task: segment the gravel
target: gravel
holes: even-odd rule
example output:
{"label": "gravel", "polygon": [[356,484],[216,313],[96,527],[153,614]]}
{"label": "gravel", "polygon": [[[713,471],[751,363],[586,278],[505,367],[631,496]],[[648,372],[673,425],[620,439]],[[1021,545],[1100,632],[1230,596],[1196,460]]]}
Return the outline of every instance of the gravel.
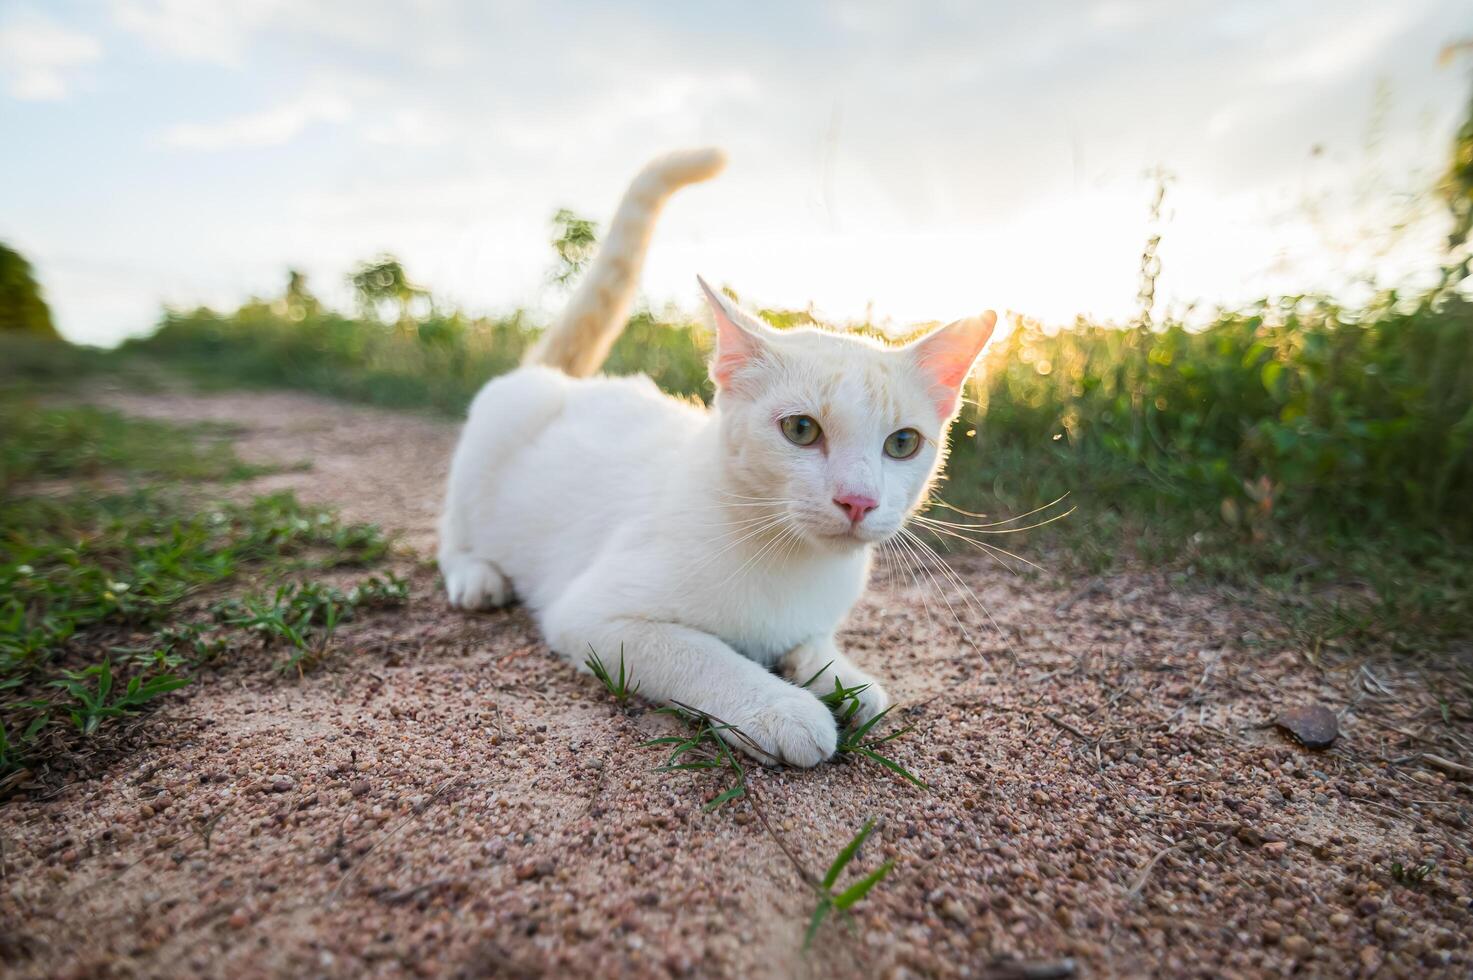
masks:
{"label": "gravel", "polygon": [[[829,923],[805,957],[801,941],[813,900],[746,800],[703,814],[715,786],[706,775],[652,771],[664,756],[640,742],[672,731],[672,720],[638,707],[625,713],[546,649],[520,609],[467,617],[446,610],[429,563],[440,483],[455,431],[443,423],[292,395],[108,394],[107,402],[137,415],[225,420],[245,427],[237,448],[247,460],[313,461],[313,468],[256,480],[249,492],[286,487],[400,531],[412,603],[347,625],[335,656],[299,682],[246,657],[176,696],[148,720],[143,748],[50,798],[14,798],[1,807],[0,962],[14,976],[169,975],[822,976],[1235,975],[1469,975],[1473,942],[1470,784],[1424,763],[1422,752],[1466,764],[1471,733],[1465,704],[1445,722],[1439,704],[1458,689],[1455,672],[1425,658],[1340,663],[1328,649],[1313,668],[1280,622],[1208,587],[1141,570],[1086,583],[1014,578],[980,560],[952,559],[1003,632],[949,594],[973,640],[963,638],[934,592],[922,593],[908,573],[883,570],[842,637],[859,662],[886,679],[912,732],[887,747],[931,786],[922,791],[868,764],[842,760],[811,771],[754,771],[767,820],[819,873],[867,818],[879,823],[844,882],[893,857],[895,871],[854,909],[855,931]],[[1338,713],[1341,733],[1330,750],[1311,752],[1272,727],[1284,706],[1319,701]],[[1395,881],[1390,868],[1433,865],[1420,884]]]}

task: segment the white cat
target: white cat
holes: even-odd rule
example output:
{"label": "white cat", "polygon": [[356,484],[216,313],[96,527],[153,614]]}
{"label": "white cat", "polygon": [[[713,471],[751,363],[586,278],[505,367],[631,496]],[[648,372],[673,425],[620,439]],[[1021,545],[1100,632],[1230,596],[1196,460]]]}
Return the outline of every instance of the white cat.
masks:
{"label": "white cat", "polygon": [[[835,753],[837,733],[831,712],[801,682],[830,663],[813,690],[866,683],[860,721],[887,707],[883,688],[836,648],[834,633],[865,587],[873,547],[898,531],[937,475],[960,389],[996,324],[993,312],[953,323],[901,348],[811,329],[776,331],[701,284],[715,316],[716,348],[710,369],[718,394],[710,411],[662,394],[647,377],[594,377],[624,324],[658,210],[678,187],[715,176],[726,163],[719,150],[675,153],[649,164],[628,189],[593,265],[565,311],[516,371],[488,382],[475,399],[452,462],[438,560],[453,606],[479,608],[504,604],[515,594],[535,615],[551,648],[578,665],[596,650],[607,665],[622,655],[641,696],[656,702],[681,701],[743,730],[773,757],[810,767]],[[769,671],[778,664],[796,684]]]}

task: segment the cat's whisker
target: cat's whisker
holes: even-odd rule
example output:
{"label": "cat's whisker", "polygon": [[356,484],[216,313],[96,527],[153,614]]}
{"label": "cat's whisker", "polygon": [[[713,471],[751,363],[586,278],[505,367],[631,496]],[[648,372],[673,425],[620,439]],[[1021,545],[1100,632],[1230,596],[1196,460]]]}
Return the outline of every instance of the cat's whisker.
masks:
{"label": "cat's whisker", "polygon": [[[1016,570],[999,556],[987,548],[983,543],[960,537],[959,535],[953,535],[961,540],[980,551],[995,562],[1006,571],[1012,574],[1017,574]],[[942,529],[927,528],[934,534],[953,534]]]}
{"label": "cat's whisker", "polygon": [[1031,560],[986,542],[973,540],[965,535],[942,526],[934,526],[929,522],[917,519],[917,523],[932,533],[961,541],[991,557],[1013,574],[1017,574],[1017,570],[1003,562],[997,555],[1003,555],[1041,572],[1042,568]]}
{"label": "cat's whisker", "polygon": [[779,557],[779,561],[785,563],[796,553],[802,542],[803,535],[795,529],[788,545]]}
{"label": "cat's whisker", "polygon": [[[969,645],[973,647],[974,651],[980,653],[974,639],[949,599],[947,591],[927,566],[922,567],[937,593],[951,614],[957,626],[958,630]],[[902,535],[919,548],[922,559],[929,561],[937,560],[935,554],[918,539],[902,528]],[[941,566],[945,572],[952,572],[942,561]]]}
{"label": "cat's whisker", "polygon": [[[983,524],[971,525],[978,528],[1000,527],[1026,518],[1042,512],[1060,503],[1069,496],[1070,492],[1066,492],[1050,502],[1025,513],[1004,520]],[[929,501],[930,505],[940,507],[961,515],[981,520],[985,520],[989,515],[971,512],[955,506],[945,501],[938,496],[933,495]],[[1070,512],[1075,508],[1071,507]]]}
{"label": "cat's whisker", "polygon": [[738,577],[749,567],[757,563],[790,533],[795,534],[802,533],[784,516],[781,520],[783,527],[772,539],[764,543],[761,548],[748,557],[745,562],[731,573],[717,585],[715,590],[718,591],[734,578]]}
{"label": "cat's whisker", "polygon": [[696,523],[691,525],[697,527],[719,527],[736,528],[754,525],[763,521],[772,519],[775,515],[770,513],[732,521],[717,521]]}
{"label": "cat's whisker", "polygon": [[[713,553],[707,555],[691,569],[691,574],[703,569],[716,560],[734,548],[773,529],[786,522],[788,518],[784,513],[770,518],[754,529],[748,529],[743,533],[736,531],[730,533],[739,535],[733,540],[728,541],[726,545]],[[721,540],[727,535],[718,535],[712,542]]]}
{"label": "cat's whisker", "polygon": [[[901,537],[892,538],[897,547],[897,552],[906,556],[906,568],[917,591],[921,596],[923,609],[926,614],[929,625],[933,631],[940,631],[936,617],[931,607],[930,594],[934,592],[941,596],[941,592],[934,578],[923,564],[912,546]],[[921,575],[926,576],[932,587],[928,589],[921,581]],[[952,618],[956,619],[954,609]]]}
{"label": "cat's whisker", "polygon": [[991,612],[981,601],[956,571],[949,566],[933,549],[907,529],[902,527],[899,532],[911,540],[922,549],[924,554],[929,554],[954,584],[958,586],[971,601],[986,617],[1003,642],[1012,661],[1017,664],[1019,659],[1010,639]]}
{"label": "cat's whisker", "polygon": [[742,501],[747,501],[761,503],[790,503],[785,498],[763,497],[743,494],[739,494],[729,490],[718,488],[716,492],[722,496],[731,500]]}
{"label": "cat's whisker", "polygon": [[982,525],[959,522],[953,522],[945,521],[923,515],[915,515],[912,519],[924,523],[941,525],[955,529],[971,531],[978,534],[995,535],[1013,534],[1035,529],[1065,518],[1069,516],[1076,511],[1078,507],[1071,507],[1066,511],[1030,525],[999,530],[987,530],[993,525]]}

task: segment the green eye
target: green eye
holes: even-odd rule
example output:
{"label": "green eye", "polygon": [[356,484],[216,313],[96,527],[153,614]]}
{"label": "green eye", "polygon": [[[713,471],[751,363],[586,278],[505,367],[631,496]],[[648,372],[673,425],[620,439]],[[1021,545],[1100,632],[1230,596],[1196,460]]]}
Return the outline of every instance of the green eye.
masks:
{"label": "green eye", "polygon": [[884,444],[884,451],[886,455],[898,460],[903,460],[912,457],[919,450],[921,443],[921,437],[918,431],[912,428],[904,428],[893,433],[887,438]]}
{"label": "green eye", "polygon": [[780,424],[783,433],[788,440],[797,446],[809,446],[814,444],[820,437],[822,433],[818,423],[811,417],[804,415],[795,415],[782,418]]}

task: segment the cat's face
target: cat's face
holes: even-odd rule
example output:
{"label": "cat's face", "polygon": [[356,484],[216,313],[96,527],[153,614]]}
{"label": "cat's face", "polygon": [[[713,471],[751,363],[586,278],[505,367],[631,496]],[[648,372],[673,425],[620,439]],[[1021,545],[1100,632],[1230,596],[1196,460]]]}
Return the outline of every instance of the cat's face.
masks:
{"label": "cat's face", "polygon": [[958,405],[960,388],[996,323],[993,313],[951,324],[903,348],[888,348],[866,339],[812,330],[775,331],[739,309],[703,284],[717,320],[717,351],[712,365],[731,482],[737,487],[729,503],[738,515],[780,514],[793,534],[813,544],[842,549],[880,542],[896,533],[920,502],[944,460],[946,429]]}

